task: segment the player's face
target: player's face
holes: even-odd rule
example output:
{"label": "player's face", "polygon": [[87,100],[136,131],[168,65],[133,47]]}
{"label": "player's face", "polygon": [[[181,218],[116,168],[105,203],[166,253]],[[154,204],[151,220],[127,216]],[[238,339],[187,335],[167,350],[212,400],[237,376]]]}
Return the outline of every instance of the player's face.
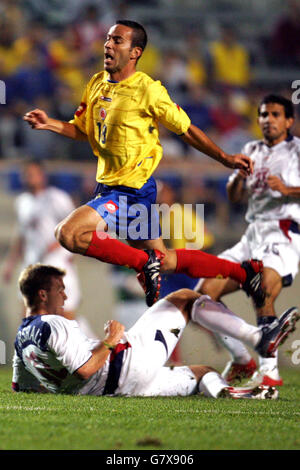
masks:
{"label": "player's face", "polygon": [[105,70],[112,74],[122,71],[128,64],[132,59],[133,55],[132,40],[132,29],[126,26],[122,25],[114,25],[108,32],[106,41],[104,45],[104,66]]}
{"label": "player's face", "polygon": [[293,118],[286,118],[284,106],[277,103],[269,103],[261,105],[259,115],[258,122],[263,134],[266,141],[271,144],[276,144],[286,139],[288,134],[288,130],[289,130],[293,123]]}
{"label": "player's face", "polygon": [[29,164],[26,168],[23,175],[24,182],[30,191],[34,192],[39,190],[45,187],[46,183],[46,179],[45,175],[43,171],[39,166],[34,164]]}
{"label": "player's face", "polygon": [[51,287],[47,292],[47,310],[49,314],[53,314],[60,315],[64,312],[63,306],[65,301],[67,297],[65,293],[65,288],[64,283],[62,277],[52,277]]}

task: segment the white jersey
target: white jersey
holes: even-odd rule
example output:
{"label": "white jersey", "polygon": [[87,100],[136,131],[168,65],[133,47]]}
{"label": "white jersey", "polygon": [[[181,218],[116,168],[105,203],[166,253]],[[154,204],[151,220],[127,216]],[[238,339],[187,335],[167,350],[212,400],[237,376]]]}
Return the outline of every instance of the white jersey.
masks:
{"label": "white jersey", "polygon": [[[43,262],[48,253],[49,247],[56,242],[54,232],[56,225],[64,219],[74,208],[72,200],[67,193],[54,187],[49,187],[35,195],[29,192],[25,192],[18,196],[16,200],[16,208],[19,232],[24,241],[24,265],[34,264],[38,262]],[[61,247],[59,254],[60,257],[68,257],[72,256],[68,251]]]}
{"label": "white jersey", "polygon": [[[284,196],[280,192],[271,190],[267,184],[267,178],[271,175],[279,177],[286,186],[300,187],[300,138],[289,136],[286,140],[272,147],[268,147],[262,140],[253,141],[246,144],[242,150],[242,153],[250,157],[254,164],[254,174],[246,178],[246,187],[248,194],[248,209],[246,213],[246,222],[278,220],[290,219],[298,223],[300,222],[300,199]],[[229,181],[233,179],[237,173],[237,170],[230,176]]]}
{"label": "white jersey", "polygon": [[13,378],[13,383],[18,384],[21,390],[31,389],[38,390],[40,386],[53,393],[95,394],[95,384],[99,395],[103,390],[106,379],[108,364],[101,369],[86,382],[81,380],[73,373],[91,358],[93,349],[99,344],[99,340],[90,339],[82,333],[77,322],[73,320],[68,320],[61,316],[55,315],[36,315],[24,319],[18,331],[15,342],[15,354],[13,364],[14,369]]}
{"label": "white jersey", "polygon": [[36,195],[29,192],[25,192],[19,195],[15,201],[19,233],[23,241],[23,267],[39,262],[45,264],[53,265],[66,271],[66,275],[64,279],[67,297],[65,308],[66,311],[75,311],[78,307],[81,298],[80,289],[76,268],[73,263],[74,255],[61,246],[57,244],[54,233],[56,225],[74,210],[74,205],[72,199],[66,192],[54,187],[47,187]]}
{"label": "white jersey", "polygon": [[95,347],[100,341],[87,338],[80,330],[76,321],[72,321],[57,315],[32,316],[24,319],[17,333],[15,344],[15,354],[13,366],[13,389],[22,391],[31,390],[41,391],[41,386],[51,393],[64,393],[98,395],[155,396],[186,396],[196,392],[197,379],[187,366],[173,368],[164,367],[185,328],[185,319],[177,307],[163,298],[146,311],[130,330],[125,333],[122,339],[110,354],[102,367],[91,378],[84,382],[78,379],[73,373],[89,360]]}

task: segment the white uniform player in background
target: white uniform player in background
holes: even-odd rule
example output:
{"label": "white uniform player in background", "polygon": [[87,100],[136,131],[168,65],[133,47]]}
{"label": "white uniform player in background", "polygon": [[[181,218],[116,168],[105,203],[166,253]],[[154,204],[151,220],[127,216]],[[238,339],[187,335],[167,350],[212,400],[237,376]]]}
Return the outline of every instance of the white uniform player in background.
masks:
{"label": "white uniform player in background", "polygon": [[104,341],[89,339],[80,329],[76,321],[67,319],[62,315],[66,298],[63,279],[64,272],[56,267],[38,264],[27,268],[21,273],[19,284],[26,308],[26,314],[16,336],[12,386],[14,391],[29,391],[77,394],[143,396],[184,396],[202,392],[207,396],[216,398],[225,396],[237,398],[277,398],[279,392],[273,387],[262,387],[239,389],[229,387],[227,382],[211,367],[199,365],[176,367],[164,367],[190,318],[195,323],[215,331],[233,335],[266,356],[274,354],[277,348],[295,328],[295,323],[300,317],[296,308],[291,308],[283,314],[275,329],[268,326],[260,328],[248,324],[220,304],[213,301],[208,297],[187,289],[176,291],[149,308],[127,333],[122,324],[114,320],[109,321],[106,326],[106,335]]}
{"label": "white uniform player in background", "polygon": [[[67,274],[65,280],[66,290],[68,297],[65,308],[64,315],[73,320],[81,298],[79,281],[74,262],[74,255],[62,247],[56,240],[54,234],[56,225],[74,209],[74,204],[68,193],[57,188],[47,185],[47,178],[41,162],[35,161],[26,162],[23,174],[23,180],[26,191],[22,193],[16,198],[15,205],[17,221],[17,235],[10,248],[9,253],[5,261],[3,273],[4,281],[9,282],[17,265],[21,261],[23,267],[39,262],[54,265],[66,270]],[[82,327],[91,334],[87,321],[81,317],[76,317]]]}
{"label": "white uniform player in background", "polygon": [[[294,109],[291,101],[283,97],[275,95],[268,95],[262,101],[258,110],[258,121],[263,134],[263,140],[253,141],[246,144],[241,152],[252,158],[254,165],[254,174],[248,177],[243,171],[235,171],[228,180],[227,190],[230,202],[241,202],[246,192],[248,196],[248,209],[245,217],[249,225],[241,240],[235,246],[218,255],[222,258],[239,263],[250,258],[262,260],[264,265],[263,282],[266,289],[266,301],[262,308],[256,308],[258,325],[269,324],[276,320],[274,303],[282,288],[291,285],[298,271],[300,252],[300,236],[299,232],[300,214],[300,139],[291,135],[290,130],[294,120]],[[278,358],[259,358],[259,369],[255,372],[256,364],[245,347],[238,341],[224,336],[219,338],[232,355],[232,360],[228,364],[222,375],[231,383],[244,377],[249,377],[254,373],[255,378],[261,377],[263,384],[275,386],[283,384],[278,368]],[[223,295],[239,290],[238,283],[228,279],[217,280],[200,280],[196,289],[211,296],[214,300],[220,300]]]}

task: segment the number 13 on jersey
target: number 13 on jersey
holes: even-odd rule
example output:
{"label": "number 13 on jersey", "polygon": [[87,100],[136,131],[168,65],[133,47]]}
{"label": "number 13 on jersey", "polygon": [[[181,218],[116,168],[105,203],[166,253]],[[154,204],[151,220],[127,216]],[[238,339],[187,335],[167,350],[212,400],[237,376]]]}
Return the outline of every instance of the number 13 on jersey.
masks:
{"label": "number 13 on jersey", "polygon": [[97,124],[99,131],[99,142],[103,144],[105,144],[106,143],[107,127],[104,123],[100,122],[97,122]]}

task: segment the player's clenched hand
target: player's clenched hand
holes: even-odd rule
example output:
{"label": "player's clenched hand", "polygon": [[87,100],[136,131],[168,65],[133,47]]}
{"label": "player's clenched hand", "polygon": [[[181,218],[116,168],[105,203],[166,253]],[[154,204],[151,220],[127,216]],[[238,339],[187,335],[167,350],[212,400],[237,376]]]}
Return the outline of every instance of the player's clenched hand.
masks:
{"label": "player's clenched hand", "polygon": [[115,320],[109,320],[105,325],[104,330],[106,334],[105,339],[103,340],[113,346],[114,346],[119,343],[119,342],[122,338],[125,330],[125,326],[119,322]]}
{"label": "player's clenched hand", "polygon": [[23,116],[23,120],[27,122],[34,129],[38,130],[42,130],[47,128],[47,124],[49,119],[48,116],[45,111],[39,109],[35,109],[31,111],[30,111]]}
{"label": "player's clenched hand", "polygon": [[242,154],[236,154],[234,155],[226,155],[226,159],[224,163],[224,164],[230,168],[239,169],[245,171],[247,175],[251,175],[253,172],[253,163],[251,159],[247,156]]}
{"label": "player's clenched hand", "polygon": [[237,174],[237,176],[240,180],[244,180],[248,177],[246,176],[249,176],[247,172],[245,171],[247,170],[244,170],[240,169]]}
{"label": "player's clenched hand", "polygon": [[267,183],[270,188],[271,189],[275,191],[279,191],[281,194],[286,195],[288,194],[288,189],[279,177],[271,175],[267,178]]}

